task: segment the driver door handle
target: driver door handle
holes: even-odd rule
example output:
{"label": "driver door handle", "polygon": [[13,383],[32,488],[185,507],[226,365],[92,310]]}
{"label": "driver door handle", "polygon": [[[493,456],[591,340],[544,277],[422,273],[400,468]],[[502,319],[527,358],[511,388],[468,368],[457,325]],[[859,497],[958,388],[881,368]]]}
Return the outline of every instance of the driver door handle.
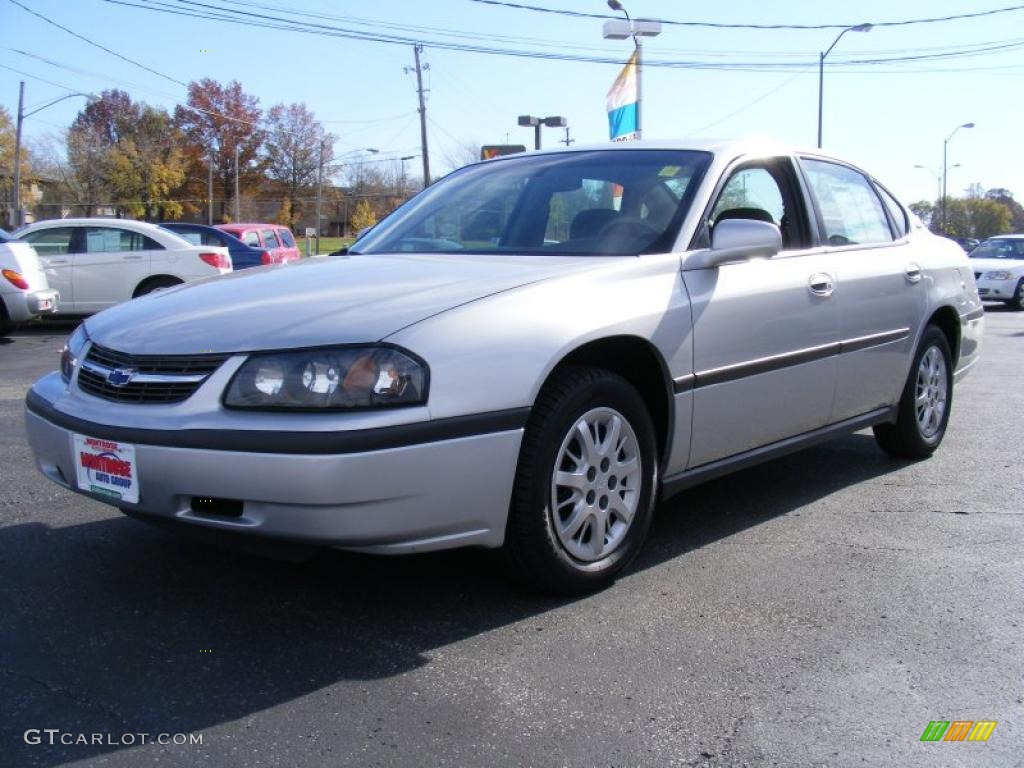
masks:
{"label": "driver door handle", "polygon": [[808,287],[811,293],[817,296],[828,297],[832,295],[834,288],[834,282],[832,276],[826,273],[816,273],[811,275],[808,281]]}
{"label": "driver door handle", "polygon": [[922,272],[920,266],[915,263],[910,263],[905,268],[905,278],[911,283],[918,283],[922,278]]}

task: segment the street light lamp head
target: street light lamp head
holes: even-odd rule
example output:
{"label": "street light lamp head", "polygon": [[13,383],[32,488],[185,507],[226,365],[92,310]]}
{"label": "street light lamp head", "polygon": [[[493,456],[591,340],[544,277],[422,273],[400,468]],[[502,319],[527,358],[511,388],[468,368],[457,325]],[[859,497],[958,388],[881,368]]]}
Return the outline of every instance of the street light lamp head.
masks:
{"label": "street light lamp head", "polygon": [[530,127],[538,125],[540,122],[540,118],[534,116],[526,115],[519,115],[518,118],[518,126]]}
{"label": "street light lamp head", "polygon": [[623,10],[622,4],[617,0],[607,0],[607,4],[612,10],[619,11]]}
{"label": "street light lamp head", "polygon": [[543,124],[548,127],[567,127],[567,121],[565,117],[561,116],[550,116],[543,119]]}
{"label": "street light lamp head", "polygon": [[850,31],[859,32],[870,32],[873,28],[873,24],[869,23],[864,23],[856,25],[850,28]]}
{"label": "street light lamp head", "polygon": [[973,122],[969,122],[964,124],[960,127],[965,128],[972,128],[976,126]]}

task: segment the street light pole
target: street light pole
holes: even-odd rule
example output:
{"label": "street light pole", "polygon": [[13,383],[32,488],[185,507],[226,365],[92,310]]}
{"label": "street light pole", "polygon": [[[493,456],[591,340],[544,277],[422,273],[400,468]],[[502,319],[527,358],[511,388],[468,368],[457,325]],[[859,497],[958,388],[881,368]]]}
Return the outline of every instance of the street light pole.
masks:
{"label": "street light pole", "polygon": [[24,119],[60,102],[66,99],[81,96],[89,100],[93,98],[88,94],[77,92],[68,93],[28,112],[24,112],[24,96],[25,84],[22,80],[19,84],[19,95],[14,154],[14,167],[12,171],[14,186],[12,200],[14,211],[14,226],[20,226],[23,222],[21,204],[21,165],[20,161],[21,157],[22,131]]}
{"label": "street light pole", "polygon": [[535,134],[535,150],[541,149],[541,129],[543,126],[552,127],[567,127],[567,119],[561,116],[550,116],[542,118],[529,115],[520,115],[517,120],[518,126],[529,127],[533,127]]}
{"label": "street light pole", "polygon": [[942,233],[946,235],[947,219],[947,171],[948,143],[955,135],[960,128],[973,128],[975,124],[971,121],[957,126],[949,136],[944,140],[943,147],[943,167],[941,197],[941,215]]}
{"label": "street light pole", "polygon": [[317,256],[320,253],[321,221],[323,171],[324,145],[324,140],[322,136],[319,145],[317,186],[316,207],[316,219],[315,223],[316,231],[316,240]]}
{"label": "street light pole", "polygon": [[819,55],[819,82],[817,136],[817,147],[822,148],[823,103],[823,87],[824,65],[825,59],[838,43],[841,38],[848,32],[868,32],[874,27],[869,22],[849,27],[840,32],[828,49]]}
{"label": "street light pole", "polygon": [[641,37],[653,37],[661,34],[661,21],[633,21],[625,8],[619,0],[607,0],[608,6],[613,10],[622,12],[625,18],[625,25],[619,21],[609,21],[604,25],[603,34],[604,39],[623,39],[630,36],[634,42],[636,61],[635,65],[636,73],[636,126],[635,135],[638,140],[642,138],[642,58],[643,54]]}
{"label": "street light pole", "polygon": [[240,212],[239,160],[239,148],[236,140],[234,148],[234,161],[235,169],[234,187],[235,209],[235,219],[236,223],[241,221]]}

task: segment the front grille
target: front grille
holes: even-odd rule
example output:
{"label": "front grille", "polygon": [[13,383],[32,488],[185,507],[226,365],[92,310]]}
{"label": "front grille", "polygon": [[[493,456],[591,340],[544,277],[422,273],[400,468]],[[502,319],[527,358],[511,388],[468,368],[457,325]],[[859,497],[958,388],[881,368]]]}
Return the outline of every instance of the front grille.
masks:
{"label": "front grille", "polygon": [[[137,403],[171,403],[186,400],[230,355],[131,355],[93,344],[81,365],[78,375],[78,385],[84,392],[110,401]],[[108,375],[118,369],[132,372],[131,380],[120,387],[109,381]]]}

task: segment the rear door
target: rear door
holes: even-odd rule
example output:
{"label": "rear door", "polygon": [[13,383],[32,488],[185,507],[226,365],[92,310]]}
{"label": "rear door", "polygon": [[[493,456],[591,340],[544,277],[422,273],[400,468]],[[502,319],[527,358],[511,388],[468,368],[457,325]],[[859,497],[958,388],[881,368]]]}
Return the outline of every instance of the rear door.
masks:
{"label": "rear door", "polygon": [[281,263],[284,259],[281,244],[274,229],[263,229],[261,233],[264,248],[271,253],[274,263]]}
{"label": "rear door", "polygon": [[691,299],[695,374],[689,385],[693,387],[693,427],[689,467],[699,466],[825,426],[829,417],[835,386],[839,315],[833,296],[834,257],[817,245],[801,181],[790,158],[778,157],[741,163],[725,173],[707,214],[705,238],[718,222],[730,219],[753,219],[777,224],[783,235],[783,250],[774,257],[686,271],[684,265],[683,279]]}
{"label": "rear door", "polygon": [[134,291],[151,273],[151,262],[154,254],[163,252],[163,247],[142,233],[114,226],[91,226],[80,228],[84,251],[76,256],[74,275],[75,304],[77,312],[88,313],[97,312],[132,298]]}
{"label": "rear door", "polygon": [[859,170],[833,161],[804,157],[800,161],[816,210],[823,237],[836,262],[836,297],[840,310],[840,354],[838,362],[836,395],[830,420],[841,421],[897,402],[902,390],[917,332],[926,308],[926,285],[919,258],[909,237],[908,218],[900,205]]}
{"label": "rear door", "polygon": [[68,226],[43,228],[19,237],[32,245],[40,259],[49,287],[59,290],[60,296],[58,311],[64,313],[75,313],[73,281],[74,260],[77,258],[74,240],[75,228]]}

